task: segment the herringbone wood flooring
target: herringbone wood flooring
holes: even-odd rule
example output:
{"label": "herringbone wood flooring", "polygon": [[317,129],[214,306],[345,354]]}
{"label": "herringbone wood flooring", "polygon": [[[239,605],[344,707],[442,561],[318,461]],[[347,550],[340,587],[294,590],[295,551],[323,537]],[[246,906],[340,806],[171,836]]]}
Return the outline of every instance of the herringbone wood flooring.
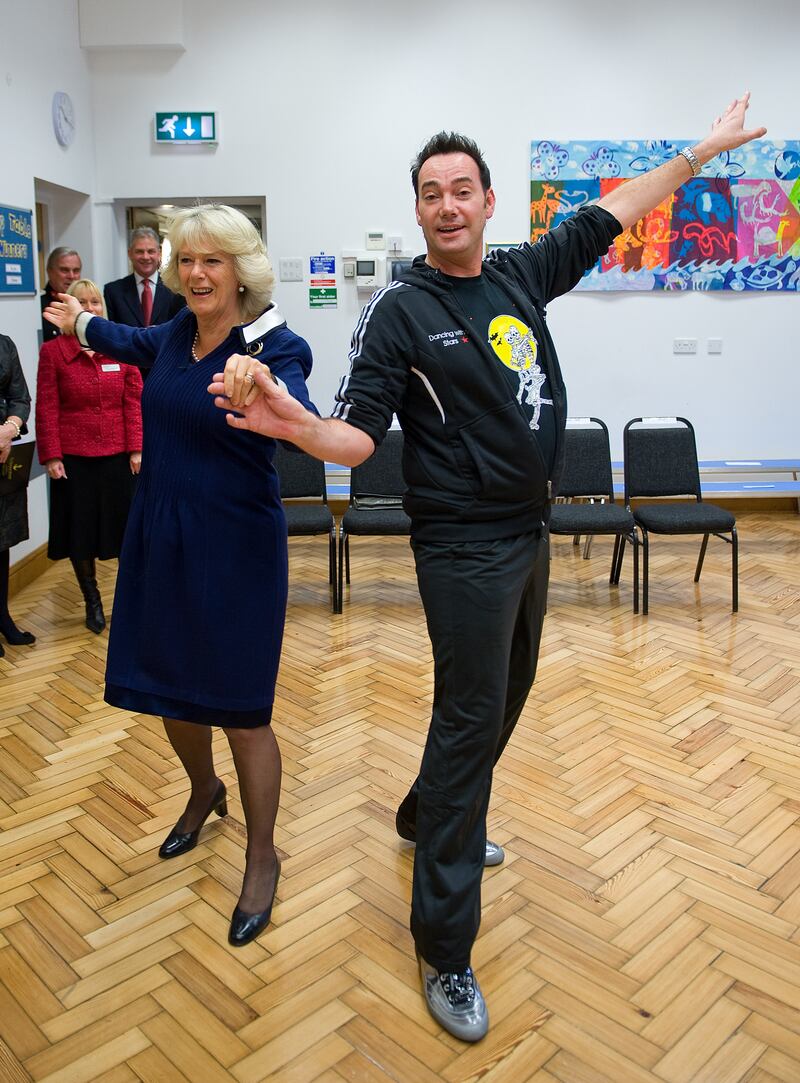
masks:
{"label": "herringbone wood flooring", "polygon": [[[106,640],[83,629],[76,585],[63,562],[15,598],[15,614],[40,637],[34,648],[9,648],[0,665],[0,1072],[2,1080],[235,1083],[364,1080],[571,1083],[768,1083],[800,1080],[800,559],[800,517],[742,515],[741,612],[729,613],[728,549],[713,542],[700,588],[691,583],[697,543],[682,539],[654,541],[650,617],[633,617],[628,564],[618,592],[606,585],[611,545],[598,540],[589,562],[565,539],[555,539],[550,603],[540,675],[514,739],[496,773],[489,829],[507,849],[506,865],[485,873],[482,928],[474,959],[490,1008],[492,1027],[486,1041],[468,1048],[445,1034],[429,1019],[420,994],[407,925],[412,857],[393,833],[393,811],[419,763],[431,693],[431,663],[406,540],[352,540],[353,587],[342,617],[330,616],[325,579],[324,540],[291,541],[292,588],[275,725],[284,756],[285,778],[278,837],[285,866],[271,930],[244,950],[229,949],[225,936],[243,865],[242,814],[227,745],[217,738],[218,766],[232,799],[228,818],[208,824],[195,851],[171,862],[158,861],[156,848],[184,805],[187,784],[155,718],[128,715],[103,704],[101,686]],[[115,568],[108,566],[101,581],[109,606]]]}

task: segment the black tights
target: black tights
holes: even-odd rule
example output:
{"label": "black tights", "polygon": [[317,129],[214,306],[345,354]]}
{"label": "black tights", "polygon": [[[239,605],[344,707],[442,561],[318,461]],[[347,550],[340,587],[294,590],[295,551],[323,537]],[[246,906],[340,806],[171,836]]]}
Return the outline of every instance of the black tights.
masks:
{"label": "black tights", "polygon": [[0,550],[0,632],[5,636],[12,636],[21,634],[9,613],[8,602],[10,558],[10,549]]}
{"label": "black tights", "polygon": [[[281,756],[275,737],[270,725],[251,729],[224,728],[233,754],[247,829],[246,867],[242,889],[238,904],[245,913],[258,913],[266,908],[273,893],[277,863],[273,833],[280,795],[281,773]],[[168,738],[186,771],[192,786],[190,798],[177,827],[185,833],[196,829],[214,796],[218,783],[213,764],[211,728],[204,725],[163,718]]]}

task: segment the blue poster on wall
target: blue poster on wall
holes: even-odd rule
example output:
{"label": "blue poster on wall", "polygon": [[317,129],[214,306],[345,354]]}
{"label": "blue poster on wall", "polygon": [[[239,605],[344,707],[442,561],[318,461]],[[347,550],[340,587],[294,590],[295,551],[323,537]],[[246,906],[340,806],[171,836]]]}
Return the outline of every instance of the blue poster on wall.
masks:
{"label": "blue poster on wall", "polygon": [[33,233],[32,226],[32,210],[0,205],[0,294],[35,294]]}

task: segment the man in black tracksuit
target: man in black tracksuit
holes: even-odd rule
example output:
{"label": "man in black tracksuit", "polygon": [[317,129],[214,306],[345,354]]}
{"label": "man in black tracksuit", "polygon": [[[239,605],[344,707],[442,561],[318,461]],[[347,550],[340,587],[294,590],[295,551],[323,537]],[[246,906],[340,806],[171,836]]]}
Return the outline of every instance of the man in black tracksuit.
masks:
{"label": "man in black tracksuit", "polygon": [[[271,381],[262,366],[247,368],[262,394],[228,423],[289,441],[320,458],[355,466],[370,455],[397,413],[404,433],[404,474],[418,580],[433,650],[435,679],[432,717],[419,775],[397,812],[398,833],[416,841],[411,921],[428,1009],[449,1032],[467,1041],[479,1040],[489,1027],[486,1006],[469,962],[479,923],[482,866],[502,862],[502,850],[485,839],[493,767],[511,735],[535,676],[547,590],[549,501],[558,489],[567,400],[555,350],[545,322],[545,305],[574,286],[623,228],[630,227],[719,153],[763,134],[764,130],[743,131],[748,95],[731,105],[707,138],[657,169],[619,187],[536,242],[482,259],[483,231],[496,205],[488,170],[476,145],[461,135],[440,133],[428,142],[412,166],[417,215],[428,249],[401,279],[375,294],[363,311],[353,336],[349,372],[343,379],[332,419],[314,418]],[[248,359],[234,355],[225,368],[240,375]],[[217,381],[210,390],[222,396],[225,384]],[[231,399],[217,398],[219,407],[230,409]]]}

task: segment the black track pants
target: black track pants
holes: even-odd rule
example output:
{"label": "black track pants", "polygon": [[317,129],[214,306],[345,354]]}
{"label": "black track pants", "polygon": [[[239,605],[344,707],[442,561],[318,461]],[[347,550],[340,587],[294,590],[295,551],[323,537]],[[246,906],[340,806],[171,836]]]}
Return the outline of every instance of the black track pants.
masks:
{"label": "black track pants", "polygon": [[435,677],[432,717],[419,775],[400,807],[399,817],[416,826],[416,849],[413,882],[411,929],[419,952],[433,967],[448,972],[469,966],[471,949],[480,925],[480,891],[486,836],[486,818],[494,765],[511,736],[534,680],[546,602],[549,562],[549,539],[538,532],[517,537],[485,542],[451,543],[413,543],[419,587],[433,650]]}

